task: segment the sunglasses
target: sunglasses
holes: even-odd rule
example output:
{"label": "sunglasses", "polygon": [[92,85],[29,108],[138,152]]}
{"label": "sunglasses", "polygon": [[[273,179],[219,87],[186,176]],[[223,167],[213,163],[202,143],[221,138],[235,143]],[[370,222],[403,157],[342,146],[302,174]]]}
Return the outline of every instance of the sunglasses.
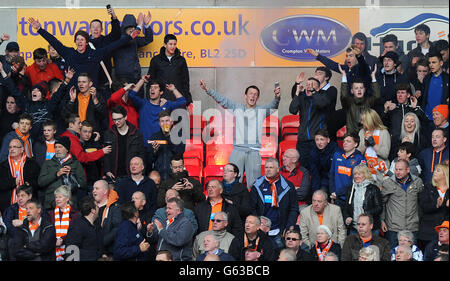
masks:
{"label": "sunglasses", "polygon": [[290,241],[291,240],[295,242],[295,241],[299,241],[300,239],[288,237],[286,237],[285,240]]}
{"label": "sunglasses", "polygon": [[216,222],[220,223],[226,220],[215,219],[211,219],[212,222]]}

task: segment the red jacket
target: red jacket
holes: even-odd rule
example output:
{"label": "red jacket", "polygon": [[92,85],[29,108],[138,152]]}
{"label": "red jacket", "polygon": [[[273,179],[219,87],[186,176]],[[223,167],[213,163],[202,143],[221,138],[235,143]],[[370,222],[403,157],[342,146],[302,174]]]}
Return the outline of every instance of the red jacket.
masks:
{"label": "red jacket", "polygon": [[33,63],[32,65],[26,68],[25,75],[30,79],[31,83],[31,85],[34,85],[39,83],[43,81],[49,82],[51,79],[56,78],[61,79],[59,80],[64,80],[64,77],[61,72],[57,65],[53,63],[48,64],[44,70],[40,70],[36,63]]}
{"label": "red jacket", "polygon": [[133,105],[131,100],[129,99],[127,103],[123,101],[122,97],[126,91],[122,88],[117,91],[111,95],[111,97],[107,100],[107,104],[109,120],[109,128],[111,128],[114,123],[112,120],[111,111],[112,108],[119,105],[125,108],[125,109],[127,113],[127,121],[134,125],[138,130],[139,128],[139,124],[138,120],[139,118],[139,114],[136,109]]}
{"label": "red jacket", "polygon": [[298,201],[299,205],[305,205],[309,200],[311,189],[311,181],[309,171],[302,166],[298,163],[296,168],[291,172],[288,171],[284,165],[280,169],[280,173],[284,178],[292,183],[295,187]]}
{"label": "red jacket", "polygon": [[92,162],[98,160],[103,157],[105,155],[102,149],[92,152],[85,152],[78,137],[68,130],[67,130],[59,136],[65,136],[69,138],[71,143],[70,152],[73,156],[75,156],[77,160],[83,164],[90,162]]}

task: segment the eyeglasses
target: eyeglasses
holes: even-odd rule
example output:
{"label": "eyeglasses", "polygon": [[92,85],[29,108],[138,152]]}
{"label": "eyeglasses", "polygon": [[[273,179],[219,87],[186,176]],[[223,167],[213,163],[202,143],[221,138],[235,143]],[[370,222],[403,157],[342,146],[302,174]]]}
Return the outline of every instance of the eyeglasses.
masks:
{"label": "eyeglasses", "polygon": [[123,117],[119,118],[113,118],[112,121],[115,122],[121,121],[121,120],[125,118],[126,117]]}
{"label": "eyeglasses", "polygon": [[9,149],[16,148],[21,148],[24,146],[9,146]]}
{"label": "eyeglasses", "polygon": [[285,240],[290,241],[291,241],[291,240],[295,242],[295,241],[299,241],[301,239],[289,237],[286,237]]}
{"label": "eyeglasses", "polygon": [[215,222],[220,223],[225,221],[226,220],[215,219],[211,219],[212,222]]}

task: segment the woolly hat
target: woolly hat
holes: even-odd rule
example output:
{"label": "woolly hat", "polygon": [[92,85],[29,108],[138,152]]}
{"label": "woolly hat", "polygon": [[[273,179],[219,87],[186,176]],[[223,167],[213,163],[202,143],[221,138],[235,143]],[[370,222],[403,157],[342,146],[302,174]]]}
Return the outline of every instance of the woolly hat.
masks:
{"label": "woolly hat", "polygon": [[71,143],[69,138],[65,136],[60,137],[56,138],[55,142],[55,146],[57,144],[59,144],[63,146],[69,151],[70,151]]}
{"label": "woolly hat", "polygon": [[9,42],[6,46],[6,50],[10,52],[12,51],[16,51],[19,52],[20,48],[19,50],[19,46],[17,42],[11,41],[13,42]]}
{"label": "woolly hat", "polygon": [[326,232],[328,235],[330,240],[332,236],[332,232],[329,228],[329,227],[323,224],[321,225],[317,228],[317,231],[322,230]]}
{"label": "woolly hat", "polygon": [[443,115],[445,119],[448,119],[449,109],[448,110],[448,105],[444,104],[439,104],[441,105],[438,105],[433,108],[433,112],[438,112],[442,115]]}

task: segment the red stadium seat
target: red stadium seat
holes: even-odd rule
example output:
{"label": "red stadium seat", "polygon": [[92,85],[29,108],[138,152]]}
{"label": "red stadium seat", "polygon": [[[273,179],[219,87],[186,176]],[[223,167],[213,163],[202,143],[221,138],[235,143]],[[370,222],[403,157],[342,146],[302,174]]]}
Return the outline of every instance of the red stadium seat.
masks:
{"label": "red stadium seat", "polygon": [[213,179],[218,179],[216,180],[222,181],[223,179],[223,170],[225,165],[206,165],[204,171],[204,187],[205,191],[207,190],[206,187],[209,181]]}
{"label": "red stadium seat", "polygon": [[277,136],[272,135],[268,136],[262,135],[261,140],[261,150],[259,151],[262,159],[266,159],[270,157],[276,158],[277,154],[278,146],[278,140]]}
{"label": "red stadium seat", "polygon": [[196,165],[186,165],[185,163],[185,168],[188,172],[189,176],[199,181],[200,182],[202,182],[202,166]]}
{"label": "red stadium seat", "polygon": [[201,136],[203,130],[206,125],[206,120],[203,116],[199,115],[190,115],[190,126],[191,136]]}
{"label": "red stadium seat", "polygon": [[296,135],[298,134],[298,130],[300,123],[300,119],[299,115],[286,115],[282,117],[281,122],[281,135],[283,140],[286,135],[292,135],[292,134]]}
{"label": "red stadium seat", "polygon": [[204,158],[204,146],[203,142],[200,137],[193,137],[195,138],[186,140],[185,151],[185,155],[193,155],[188,153],[191,153],[191,151],[195,151],[199,153],[200,159],[203,164]]}
{"label": "red stadium seat", "polygon": [[346,126],[343,126],[342,128],[338,130],[336,135],[337,139],[337,143],[339,147],[343,149],[343,141],[344,135],[345,135],[347,131]]}
{"label": "red stadium seat", "polygon": [[266,117],[263,123],[263,131],[262,129],[263,135],[271,135],[275,134],[277,137],[279,134],[279,125],[280,121],[277,115],[270,115]]}

